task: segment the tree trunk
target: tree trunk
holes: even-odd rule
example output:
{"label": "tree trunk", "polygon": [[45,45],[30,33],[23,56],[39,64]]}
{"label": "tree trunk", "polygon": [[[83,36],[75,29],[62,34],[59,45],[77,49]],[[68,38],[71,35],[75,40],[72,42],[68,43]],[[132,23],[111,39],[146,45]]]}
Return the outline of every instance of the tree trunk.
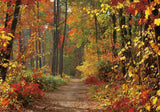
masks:
{"label": "tree trunk", "polygon": [[[53,51],[52,56],[52,75],[55,76],[55,59],[56,55],[54,54],[56,54],[55,49],[56,45],[55,47],[55,42],[56,32],[57,31],[53,30],[53,49],[52,53]],[[55,27],[56,23],[56,0],[54,2],[53,8],[54,6],[54,22],[53,27]]]}
{"label": "tree trunk", "polygon": [[[158,53],[157,55],[157,61],[158,71],[158,75],[159,73],[157,80],[157,90],[160,89],[160,83],[159,85],[160,80],[160,76],[159,78],[160,72],[160,55]],[[155,28],[155,32],[156,42],[157,45],[160,44],[160,37],[159,39],[160,35],[160,26],[156,26]],[[160,51],[160,46],[159,49]]]}
{"label": "tree trunk", "polygon": [[[31,68],[34,68],[34,50],[33,50],[33,55],[31,56],[30,63],[31,63]],[[30,38],[32,38],[31,35],[32,34],[32,29],[30,28],[30,30],[29,30],[29,36],[30,36]],[[34,43],[33,43],[34,44]],[[33,49],[34,49],[34,48]]]}
{"label": "tree trunk", "polygon": [[53,34],[54,34],[53,41],[54,42],[53,45],[53,49],[52,64],[52,75],[56,75],[57,74],[58,64],[57,66],[58,62],[58,56],[57,58],[58,54],[58,50],[57,52],[58,48],[59,36],[59,28],[58,30],[59,24],[59,0],[55,1],[54,2],[54,26],[56,26],[56,27]]}
{"label": "tree trunk", "polygon": [[[20,8],[21,0],[16,0],[15,9],[13,17],[13,20],[11,26],[11,32],[14,36],[15,34],[16,28],[18,20]],[[7,46],[7,47],[6,51],[1,50],[1,53],[4,55],[1,55],[1,61],[1,63],[4,63],[9,64],[9,62],[13,46],[13,36],[12,39]],[[3,81],[5,81],[8,67],[3,67],[5,66],[0,65],[0,70]],[[7,24],[10,19],[11,19],[8,13],[6,15],[5,28],[9,27],[8,26],[8,24]],[[11,6],[9,1],[7,6],[8,6],[9,9]],[[4,61],[2,61],[2,60],[6,60]]]}
{"label": "tree trunk", "polygon": [[114,13],[112,16],[113,28],[114,26],[113,35],[113,40],[114,44],[113,47],[113,51],[114,57],[117,57],[117,51],[115,47],[115,45],[117,41],[117,33],[115,28],[116,26],[116,17]]}
{"label": "tree trunk", "polygon": [[[122,28],[123,25],[125,25],[125,16],[122,15],[123,11],[123,9],[120,9],[119,13],[120,17],[120,28],[122,40],[122,48],[126,47],[125,46],[125,40],[126,42],[125,36],[127,33],[126,28]],[[122,72],[124,76],[126,73],[125,61],[123,59],[122,62]],[[124,55],[125,57],[125,54]]]}
{"label": "tree trunk", "polygon": [[60,60],[59,69],[59,73],[61,76],[62,78],[63,68],[63,52],[65,40],[66,36],[66,32],[67,28],[66,29],[67,25],[67,10],[68,6],[67,8],[68,4],[67,6],[67,0],[65,0],[65,22],[63,36],[62,45],[60,49]]}
{"label": "tree trunk", "polygon": [[38,42],[36,38],[35,43],[35,51],[36,63],[36,70],[38,70]]}
{"label": "tree trunk", "polygon": [[45,66],[45,47],[46,39],[44,38],[42,38],[42,66]]}
{"label": "tree trunk", "polygon": [[98,40],[99,37],[98,32],[98,22],[96,14],[95,17],[95,24],[96,36],[96,41],[97,51],[98,61],[100,56],[99,55],[99,53]]}
{"label": "tree trunk", "polygon": [[39,68],[43,67],[42,66],[41,55],[41,42],[40,37],[41,39],[40,28],[40,23],[39,19],[40,19],[39,6],[39,2],[37,2],[37,14],[38,24],[38,28],[37,26],[38,30],[38,54]]}

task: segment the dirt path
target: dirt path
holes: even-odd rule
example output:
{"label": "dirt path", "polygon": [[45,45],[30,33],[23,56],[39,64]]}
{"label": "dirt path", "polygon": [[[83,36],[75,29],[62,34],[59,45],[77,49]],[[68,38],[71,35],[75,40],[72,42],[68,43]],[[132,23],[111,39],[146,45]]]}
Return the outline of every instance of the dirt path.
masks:
{"label": "dirt path", "polygon": [[68,85],[60,87],[56,91],[48,93],[45,94],[43,99],[39,101],[38,101],[33,105],[32,106],[30,110],[27,111],[29,112],[103,112],[103,110],[97,109],[97,105],[95,105],[92,101],[88,100],[87,95],[86,97],[87,90],[86,86],[79,80],[81,79],[71,79],[71,81]]}

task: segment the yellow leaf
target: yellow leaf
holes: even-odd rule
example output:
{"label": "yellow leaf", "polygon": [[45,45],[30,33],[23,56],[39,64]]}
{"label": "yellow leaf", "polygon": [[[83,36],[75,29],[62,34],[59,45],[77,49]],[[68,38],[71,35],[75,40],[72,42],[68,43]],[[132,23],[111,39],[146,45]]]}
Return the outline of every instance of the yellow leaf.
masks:
{"label": "yellow leaf", "polygon": [[152,100],[152,104],[155,105],[158,99],[157,97],[153,97]]}
{"label": "yellow leaf", "polygon": [[160,106],[159,105],[156,109],[156,111],[159,111],[160,110]]}
{"label": "yellow leaf", "polygon": [[2,66],[5,68],[9,67],[8,66],[8,63],[4,63]]}
{"label": "yellow leaf", "polygon": [[149,41],[150,44],[154,43],[153,42],[153,40]]}
{"label": "yellow leaf", "polygon": [[101,4],[101,7],[104,7],[104,4]]}
{"label": "yellow leaf", "polygon": [[119,3],[118,3],[117,7],[116,5],[117,9],[120,9],[124,7],[123,4]]}
{"label": "yellow leaf", "polygon": [[108,85],[106,85],[105,87],[107,90],[108,86]]}
{"label": "yellow leaf", "polygon": [[14,37],[12,33],[8,33],[9,36],[13,38]]}
{"label": "yellow leaf", "polygon": [[92,14],[89,16],[92,18],[95,16]]}
{"label": "yellow leaf", "polygon": [[159,50],[157,54],[160,55],[160,51]]}
{"label": "yellow leaf", "polygon": [[13,63],[12,67],[16,67],[15,63],[14,65]]}
{"label": "yellow leaf", "polygon": [[7,45],[7,43],[4,43],[3,46],[6,47]]}
{"label": "yellow leaf", "polygon": [[137,15],[138,11],[136,9],[135,11],[135,15]]}
{"label": "yellow leaf", "polygon": [[151,108],[150,103],[146,103],[145,105],[145,109],[149,111],[150,111]]}
{"label": "yellow leaf", "polygon": [[152,68],[154,68],[154,65],[149,66]]}
{"label": "yellow leaf", "polygon": [[128,72],[129,77],[132,77],[134,68],[131,66],[130,65]]}
{"label": "yellow leaf", "polygon": [[114,68],[117,68],[118,66],[119,65],[115,65]]}
{"label": "yellow leaf", "polygon": [[118,56],[122,54],[121,50],[118,54]]}
{"label": "yellow leaf", "polygon": [[127,85],[123,84],[122,87],[122,89],[125,89],[125,86]]}
{"label": "yellow leaf", "polygon": [[134,0],[134,4],[135,3],[139,2],[139,0]]}
{"label": "yellow leaf", "polygon": [[155,19],[154,22],[155,25],[160,26],[160,17],[159,19]]}
{"label": "yellow leaf", "polygon": [[140,56],[141,52],[139,52],[138,51],[137,56]]}
{"label": "yellow leaf", "polygon": [[121,60],[125,60],[127,58],[124,56],[119,59]]}
{"label": "yellow leaf", "polygon": [[106,6],[105,10],[108,10],[109,6],[107,3]]}
{"label": "yellow leaf", "polygon": [[4,39],[9,40],[13,39],[12,38],[8,36],[5,36],[3,33],[1,38]]}
{"label": "yellow leaf", "polygon": [[153,11],[149,8],[151,7],[147,7],[147,9],[145,11],[145,18],[148,19],[148,17],[152,12]]}
{"label": "yellow leaf", "polygon": [[147,48],[146,46],[145,51],[149,50],[148,46]]}
{"label": "yellow leaf", "polygon": [[125,48],[122,48],[121,50],[122,52],[125,51]]}
{"label": "yellow leaf", "polygon": [[132,77],[133,74],[131,73],[127,74],[130,76],[128,77]]}
{"label": "yellow leaf", "polygon": [[157,92],[157,95],[160,96],[160,88]]}

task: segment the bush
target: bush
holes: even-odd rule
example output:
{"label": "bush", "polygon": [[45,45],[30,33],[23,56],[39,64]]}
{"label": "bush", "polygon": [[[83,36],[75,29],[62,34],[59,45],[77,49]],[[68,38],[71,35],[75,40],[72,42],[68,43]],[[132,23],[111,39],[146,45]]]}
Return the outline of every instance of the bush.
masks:
{"label": "bush", "polygon": [[89,76],[85,81],[85,84],[100,85],[107,84],[105,82],[100,80],[100,79],[93,76]]}
{"label": "bush", "polygon": [[[40,98],[43,93],[43,91],[51,91],[55,90],[58,86],[66,84],[69,81],[70,77],[66,75],[62,78],[59,76],[57,76],[45,75],[40,72],[28,72],[24,73],[23,74],[16,77],[11,74],[8,75],[6,82],[2,83],[2,80],[0,83],[1,83],[0,88],[0,110],[5,110],[9,109],[14,110],[19,110],[21,107],[26,105],[38,98]],[[12,78],[13,77],[15,78]]]}
{"label": "bush", "polygon": [[54,76],[48,75],[50,76],[45,76],[43,75],[38,83],[40,84],[40,88],[41,88],[45,91],[52,91],[58,87],[58,86],[66,84],[69,80],[68,78],[62,78],[59,76]]}
{"label": "bush", "polygon": [[[26,81],[22,79],[20,82],[14,83],[10,85],[11,89],[9,93],[10,99],[16,98],[16,100],[20,102],[24,105],[28,104],[29,102],[34,100],[36,98],[40,98],[43,92],[39,87],[39,84],[32,82],[26,82]],[[14,101],[13,104],[10,105],[13,106],[15,102]]]}
{"label": "bush", "polygon": [[39,84],[32,82],[26,82],[26,81],[22,79],[19,81],[15,82],[11,84],[7,83],[8,82],[1,83],[0,90],[0,108],[1,106],[0,110],[4,110],[8,109],[15,110],[19,110],[21,106],[23,106],[29,103],[35,99],[38,98],[40,98],[43,92],[39,87]]}

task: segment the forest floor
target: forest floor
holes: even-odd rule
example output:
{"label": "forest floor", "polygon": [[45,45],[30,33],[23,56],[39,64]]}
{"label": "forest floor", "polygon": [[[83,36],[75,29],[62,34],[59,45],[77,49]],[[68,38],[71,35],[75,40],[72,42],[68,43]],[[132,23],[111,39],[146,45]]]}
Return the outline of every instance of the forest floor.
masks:
{"label": "forest floor", "polygon": [[25,112],[106,112],[100,107],[99,107],[97,102],[93,101],[88,99],[87,95],[88,89],[84,83],[79,80],[81,79],[71,79],[70,83],[64,86],[59,87],[58,89],[53,92],[48,92],[43,95],[42,99],[37,100],[37,101],[30,105],[25,109]]}

